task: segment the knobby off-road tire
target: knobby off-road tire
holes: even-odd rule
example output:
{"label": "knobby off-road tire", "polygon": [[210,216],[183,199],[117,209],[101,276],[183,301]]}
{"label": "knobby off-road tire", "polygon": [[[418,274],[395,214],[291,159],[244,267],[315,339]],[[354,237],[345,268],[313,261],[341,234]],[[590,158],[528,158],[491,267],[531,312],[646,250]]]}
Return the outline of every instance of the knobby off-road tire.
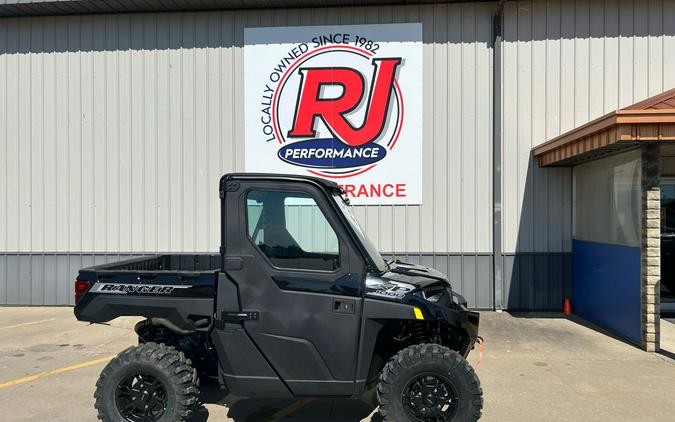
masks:
{"label": "knobby off-road tire", "polygon": [[187,421],[191,418],[199,393],[197,372],[183,353],[170,346],[154,343],[145,343],[124,350],[104,368],[96,385],[95,406],[98,411],[98,418],[105,422],[124,422],[128,421],[159,422]]}
{"label": "knobby off-road tire", "polygon": [[385,366],[381,373],[377,391],[377,396],[381,414],[386,422],[473,422],[480,418],[483,405],[482,388],[474,371],[467,361],[456,352],[446,347],[434,344],[422,344],[408,347],[395,355]]}

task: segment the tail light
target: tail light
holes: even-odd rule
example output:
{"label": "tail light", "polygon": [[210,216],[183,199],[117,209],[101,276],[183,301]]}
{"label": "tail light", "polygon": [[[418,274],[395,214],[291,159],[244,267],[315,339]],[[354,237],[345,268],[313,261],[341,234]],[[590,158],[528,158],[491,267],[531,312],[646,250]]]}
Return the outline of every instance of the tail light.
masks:
{"label": "tail light", "polygon": [[79,280],[79,279],[75,281],[74,292],[75,290],[75,304],[77,305],[82,297],[86,294],[91,287],[92,283],[90,281],[86,280]]}

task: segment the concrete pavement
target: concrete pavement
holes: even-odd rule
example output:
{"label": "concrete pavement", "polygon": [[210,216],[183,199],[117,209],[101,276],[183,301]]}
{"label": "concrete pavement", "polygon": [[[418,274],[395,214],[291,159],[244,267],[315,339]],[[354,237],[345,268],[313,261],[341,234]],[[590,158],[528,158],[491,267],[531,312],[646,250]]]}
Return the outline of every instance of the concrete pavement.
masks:
{"label": "concrete pavement", "polygon": [[[649,354],[587,326],[581,321],[569,320],[559,315],[516,315],[488,312],[482,314],[481,333],[486,339],[486,351],[477,371],[485,392],[484,421],[636,421],[655,421],[672,420],[674,408],[669,398],[675,378],[675,326],[674,322],[662,321],[662,341],[666,350],[663,354]],[[107,359],[136,342],[132,329],[135,318],[115,320],[110,326],[88,325],[75,321],[71,308],[0,308],[0,405],[3,421],[96,421],[92,397],[96,380]],[[235,400],[225,397],[227,405],[207,404],[199,408],[195,421],[274,422],[326,421],[335,422],[382,421],[378,413],[357,401],[341,400],[306,400],[294,401],[262,399]],[[203,397],[212,401],[220,399],[216,391],[207,390]],[[478,354],[474,351],[469,359],[477,364]]]}

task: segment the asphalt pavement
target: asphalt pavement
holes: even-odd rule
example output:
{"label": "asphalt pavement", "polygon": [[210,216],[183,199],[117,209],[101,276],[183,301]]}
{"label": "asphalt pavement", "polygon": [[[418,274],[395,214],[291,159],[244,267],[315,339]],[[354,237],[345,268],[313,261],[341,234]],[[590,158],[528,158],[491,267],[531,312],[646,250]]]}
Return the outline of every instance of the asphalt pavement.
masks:
{"label": "asphalt pavement", "polygon": [[[664,350],[661,354],[648,354],[577,319],[568,319],[558,314],[515,314],[486,312],[481,315],[481,334],[486,339],[486,350],[479,365],[476,350],[469,356],[483,384],[485,398],[484,421],[673,421],[673,404],[670,398],[675,375],[675,320],[662,320],[661,333]],[[134,318],[119,319],[108,325],[88,325],[74,320],[71,308],[22,308],[0,307],[0,407],[3,421],[96,421],[93,394],[98,374],[112,356],[136,342],[133,330]],[[378,411],[353,400],[302,400],[238,399],[221,395],[217,389],[206,389],[202,395],[203,404],[197,410],[194,421],[267,422],[337,422],[382,421]]]}

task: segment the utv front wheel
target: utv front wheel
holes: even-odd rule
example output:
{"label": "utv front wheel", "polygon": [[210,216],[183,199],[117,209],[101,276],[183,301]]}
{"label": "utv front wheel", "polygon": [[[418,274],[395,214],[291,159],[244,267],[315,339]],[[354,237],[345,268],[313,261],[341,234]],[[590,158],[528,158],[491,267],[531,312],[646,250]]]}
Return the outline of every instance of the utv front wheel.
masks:
{"label": "utv front wheel", "polygon": [[475,373],[467,361],[456,352],[442,346],[433,344],[422,344],[408,347],[395,355],[387,364],[382,371],[377,389],[377,395],[381,413],[385,422],[451,422],[476,421],[480,418],[483,402],[481,385]]}
{"label": "utv front wheel", "polygon": [[98,411],[98,418],[105,422],[156,422],[189,421],[198,396],[198,381],[196,371],[183,353],[163,344],[145,343],[138,346],[129,348],[122,352],[105,367],[97,383],[95,407]]}

